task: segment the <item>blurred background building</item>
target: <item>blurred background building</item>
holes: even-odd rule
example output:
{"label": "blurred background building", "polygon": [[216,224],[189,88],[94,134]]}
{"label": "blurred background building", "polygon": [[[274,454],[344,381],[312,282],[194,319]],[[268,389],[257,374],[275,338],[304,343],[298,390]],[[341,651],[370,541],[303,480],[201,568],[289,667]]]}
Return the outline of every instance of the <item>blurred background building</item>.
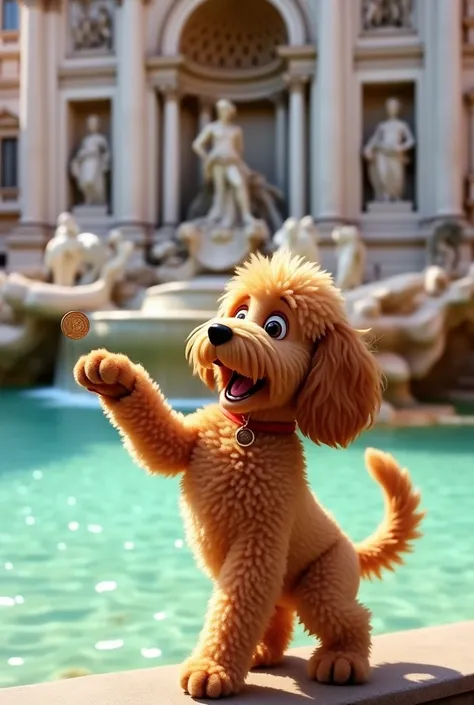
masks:
{"label": "blurred background building", "polygon": [[[245,138],[245,160],[285,193],[286,214],[300,218],[309,213],[323,231],[343,222],[357,224],[368,248],[368,268],[377,277],[423,267],[426,242],[436,222],[447,217],[470,220],[474,202],[474,4],[472,0],[146,0],[0,0],[0,265],[13,269],[39,262],[60,211],[73,210],[81,226],[99,232],[117,224],[143,248],[183,221],[202,180],[199,163],[190,146],[196,134],[213,116],[214,102],[223,96],[235,102]],[[74,179],[74,161],[86,135],[106,146],[103,203],[85,204]],[[370,146],[397,125],[408,141],[406,153],[381,162],[374,177],[369,159]],[[376,193],[374,178],[397,179],[397,158],[399,182],[394,194]]]}

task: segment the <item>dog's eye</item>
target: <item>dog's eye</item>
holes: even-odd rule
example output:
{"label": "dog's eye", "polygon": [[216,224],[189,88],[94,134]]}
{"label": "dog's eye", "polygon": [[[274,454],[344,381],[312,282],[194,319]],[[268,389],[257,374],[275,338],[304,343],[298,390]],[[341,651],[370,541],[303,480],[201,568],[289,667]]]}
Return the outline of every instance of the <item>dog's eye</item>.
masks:
{"label": "dog's eye", "polygon": [[284,316],[279,314],[272,314],[267,320],[264,325],[264,329],[270,337],[274,339],[279,340],[283,339],[287,335],[288,329],[288,325],[286,320]]}
{"label": "dog's eye", "polygon": [[247,315],[248,311],[248,307],[246,306],[241,306],[234,315],[235,318],[240,319],[245,319]]}

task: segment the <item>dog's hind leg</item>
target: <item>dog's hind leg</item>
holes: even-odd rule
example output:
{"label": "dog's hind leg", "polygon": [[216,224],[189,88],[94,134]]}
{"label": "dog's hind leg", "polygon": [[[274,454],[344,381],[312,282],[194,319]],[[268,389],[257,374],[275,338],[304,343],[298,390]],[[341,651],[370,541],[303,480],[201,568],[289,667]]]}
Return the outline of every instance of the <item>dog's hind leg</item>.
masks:
{"label": "dog's hind leg", "polygon": [[256,647],[253,657],[252,668],[277,666],[280,663],[291,640],[293,632],[294,620],[294,610],[287,606],[277,604],[261,642]]}
{"label": "dog's hind leg", "polygon": [[359,570],[358,557],[348,539],[342,537],[331,549],[317,559],[308,569],[294,591],[294,595],[297,613],[306,630],[321,640],[321,646],[315,650],[308,664],[308,673],[311,678],[322,683],[331,684],[363,683],[367,681],[369,676],[370,628],[370,612],[356,600],[359,583]]}

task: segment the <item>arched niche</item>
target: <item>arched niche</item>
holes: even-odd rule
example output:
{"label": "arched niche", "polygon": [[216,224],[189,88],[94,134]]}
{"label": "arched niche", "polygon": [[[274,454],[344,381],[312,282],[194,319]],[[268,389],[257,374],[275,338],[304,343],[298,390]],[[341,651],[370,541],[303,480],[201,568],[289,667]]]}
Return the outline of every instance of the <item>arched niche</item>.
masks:
{"label": "arched niche", "polygon": [[[171,9],[163,28],[159,43],[160,53],[166,56],[173,56],[179,54],[182,35],[184,29],[190,17],[202,6],[207,4],[211,0],[178,0]],[[307,35],[304,19],[296,3],[292,0],[265,0],[274,7],[281,17],[285,25],[289,44],[298,46],[305,43]],[[239,2],[239,8],[244,18],[246,14],[241,10]],[[254,1],[254,5],[258,6],[260,2]],[[251,17],[247,16],[247,22]]]}

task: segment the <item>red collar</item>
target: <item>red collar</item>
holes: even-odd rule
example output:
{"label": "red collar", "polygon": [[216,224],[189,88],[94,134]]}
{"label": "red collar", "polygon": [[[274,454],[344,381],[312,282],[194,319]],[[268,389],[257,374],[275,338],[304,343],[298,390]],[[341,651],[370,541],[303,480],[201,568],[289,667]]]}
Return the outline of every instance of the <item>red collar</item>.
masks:
{"label": "red collar", "polygon": [[281,435],[292,435],[296,430],[296,422],[270,422],[247,419],[244,415],[235,414],[220,406],[222,413],[231,421],[240,426],[244,426],[250,430],[255,432],[258,431],[266,433]]}

